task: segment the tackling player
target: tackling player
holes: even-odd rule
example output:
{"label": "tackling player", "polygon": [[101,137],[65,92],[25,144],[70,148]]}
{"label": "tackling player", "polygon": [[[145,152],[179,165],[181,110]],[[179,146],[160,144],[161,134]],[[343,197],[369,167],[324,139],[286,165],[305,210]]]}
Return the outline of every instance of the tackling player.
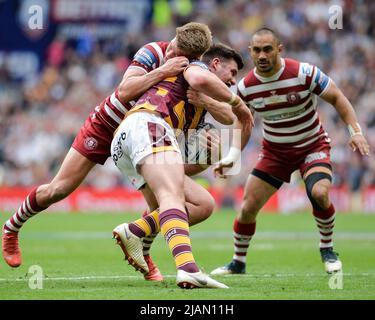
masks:
{"label": "tackling player", "polygon": [[[143,249],[143,258],[148,266],[148,272],[141,268],[144,273],[145,280],[160,281],[164,280],[158,269],[154,271],[155,265],[151,266],[147,262],[149,258],[149,251],[154,239],[161,229],[156,222],[159,214],[158,208],[159,206],[152,193],[148,192],[148,189],[142,189],[148,199],[148,204],[151,211],[150,215],[145,214],[143,218],[137,220],[130,224],[130,228],[138,238],[142,238],[142,248],[138,239],[134,239],[135,244],[138,248],[137,256],[142,260],[141,253]],[[204,54],[201,60],[207,64],[211,72],[213,73],[229,87],[235,84],[238,70],[243,68],[243,62],[239,53],[229,47],[222,44],[215,44]],[[218,112],[224,108],[230,108],[229,104],[219,102],[200,92],[190,88],[187,93],[188,103],[192,104],[205,112],[204,108]],[[194,199],[198,196],[212,198],[208,191],[196,183],[190,178],[185,176],[184,187],[185,185],[185,197]],[[201,212],[197,215],[198,210],[190,212],[187,207],[189,222],[189,226],[199,223],[208,218],[212,211],[203,213]],[[241,146],[237,147],[239,157],[240,149],[246,145],[250,135],[250,131],[243,130],[241,138]],[[139,269],[138,263],[128,254],[124,254],[130,264]],[[242,124],[233,114],[234,128],[242,130]],[[120,157],[122,150],[118,146],[114,146],[114,156],[116,160]],[[188,164],[190,167],[190,172],[198,172],[200,165]],[[236,160],[236,155],[232,155],[233,161]],[[205,169],[209,166],[205,164]],[[125,243],[126,247],[130,243]]]}
{"label": "tackling player", "polygon": [[242,115],[244,132],[250,132],[252,125],[252,116],[241,99],[230,91],[220,79],[212,73],[208,71],[208,67],[202,62],[194,60],[199,58],[202,53],[208,49],[207,43],[211,41],[211,36],[208,28],[201,27],[205,34],[197,34],[189,39],[185,39],[186,46],[184,50],[178,50],[177,55],[185,55],[192,60],[182,73],[175,77],[168,78],[150,88],[127,114],[118,129],[112,142],[112,157],[118,168],[132,183],[135,188],[142,191],[150,206],[156,202],[158,210],[130,225],[126,223],[119,225],[114,229],[113,233],[130,263],[145,273],[149,271],[148,266],[143,257],[141,238],[160,230],[167,242],[175,261],[177,272],[176,283],[183,288],[228,288],[200,271],[194,259],[190,243],[188,213],[185,206],[185,196],[184,192],[185,174],[180,149],[178,145],[174,129],[186,133],[188,129],[195,129],[203,118],[206,111],[204,106],[197,107],[189,104],[187,96],[188,87],[201,91],[216,100],[229,103],[232,107],[233,113]]}
{"label": "tackling player", "polygon": [[[110,147],[114,132],[126,113],[134,104],[133,99],[137,98],[148,89],[163,79],[177,75],[187,66],[188,60],[182,56],[176,56],[177,42],[180,37],[187,37],[197,32],[197,24],[189,23],[176,29],[176,38],[169,42],[153,42],[146,45],[137,52],[131,64],[125,73],[121,82],[117,89],[97,106],[87,119],[76,137],[57,174],[50,183],[39,186],[32,190],[18,209],[11,218],[7,220],[3,227],[2,242],[2,256],[10,267],[17,267],[22,263],[21,254],[18,242],[18,233],[25,222],[51,205],[63,199],[72,193],[82,182],[96,164],[103,164],[110,155]],[[211,212],[213,208],[212,199],[205,197],[200,193],[192,199],[192,204],[188,203],[190,199],[187,196],[187,205],[190,211],[194,211],[199,207],[200,212]],[[230,111],[224,110],[219,114],[211,113],[220,120],[231,118]],[[150,266],[153,260],[149,260]]]}
{"label": "tackling player", "polygon": [[[335,209],[329,197],[332,177],[332,169],[330,157],[330,140],[319,119],[317,111],[317,96],[331,104],[336,110],[348,129],[350,136],[349,144],[353,151],[358,150],[361,155],[370,155],[369,146],[362,132],[352,105],[333,81],[316,66],[280,56],[283,47],[274,31],[263,27],[253,35],[249,50],[255,66],[238,84],[238,93],[254,113],[258,113],[263,125],[263,147],[256,165],[246,183],[242,207],[234,222],[234,253],[232,261],[223,267],[213,270],[211,274],[216,275],[245,273],[246,263],[246,256],[250,241],[255,233],[257,214],[267,201],[281,186],[285,182],[289,182],[291,175],[295,170],[299,170],[306,186],[306,192],[313,208],[313,212],[320,234],[320,254],[327,273],[340,271],[343,265],[333,250],[333,233],[335,218]],[[215,169],[220,175],[224,165],[220,165]]]}

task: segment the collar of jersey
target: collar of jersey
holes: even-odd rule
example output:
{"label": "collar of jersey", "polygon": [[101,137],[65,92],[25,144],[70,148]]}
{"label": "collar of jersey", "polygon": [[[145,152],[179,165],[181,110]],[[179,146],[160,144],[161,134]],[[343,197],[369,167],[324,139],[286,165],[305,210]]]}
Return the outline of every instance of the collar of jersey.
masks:
{"label": "collar of jersey", "polygon": [[281,62],[282,66],[278,72],[273,75],[269,77],[264,77],[258,74],[257,75],[256,68],[254,68],[254,74],[256,78],[262,82],[269,82],[273,81],[278,80],[278,79],[281,75],[283,72],[285,68],[285,61],[282,57],[281,60]]}

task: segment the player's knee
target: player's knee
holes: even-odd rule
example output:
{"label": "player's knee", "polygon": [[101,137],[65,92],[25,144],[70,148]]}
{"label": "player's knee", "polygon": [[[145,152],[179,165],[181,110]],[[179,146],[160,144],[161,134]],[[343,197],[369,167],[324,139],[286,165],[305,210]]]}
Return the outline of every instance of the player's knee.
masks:
{"label": "player's knee", "polygon": [[317,184],[316,183],[312,189],[311,194],[311,195],[315,202],[319,204],[320,207],[325,207],[325,204],[330,201],[328,199],[329,190],[328,186],[322,185],[318,183]]}
{"label": "player's knee", "polygon": [[257,203],[260,203],[261,199],[257,199],[257,197],[253,195],[249,195],[244,198],[244,200],[241,206],[241,215],[245,217],[255,217],[259,209],[258,208]]}
{"label": "player's knee", "polygon": [[323,172],[314,172],[308,176],[305,180],[306,190],[307,194],[314,209],[321,210],[325,208],[329,205],[329,201],[328,197],[331,178],[330,174]]}

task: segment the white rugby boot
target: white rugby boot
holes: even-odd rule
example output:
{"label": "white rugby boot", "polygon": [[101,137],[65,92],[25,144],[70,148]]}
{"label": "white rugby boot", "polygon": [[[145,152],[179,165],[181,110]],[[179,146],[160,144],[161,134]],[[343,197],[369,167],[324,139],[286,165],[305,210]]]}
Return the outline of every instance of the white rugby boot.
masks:
{"label": "white rugby boot", "polygon": [[225,289],[230,288],[224,284],[217,281],[209,277],[209,275],[205,274],[201,271],[193,273],[189,273],[183,270],[178,270],[177,273],[176,282],[178,286],[184,289],[203,288],[218,288]]}
{"label": "white rugby boot", "polygon": [[129,228],[129,224],[124,223],[117,226],[113,231],[113,237],[116,239],[118,246],[119,244],[122,250],[125,255],[125,259],[137,270],[145,274],[149,273],[149,268],[144,258],[143,253],[143,246],[142,239],[138,237],[131,232]]}

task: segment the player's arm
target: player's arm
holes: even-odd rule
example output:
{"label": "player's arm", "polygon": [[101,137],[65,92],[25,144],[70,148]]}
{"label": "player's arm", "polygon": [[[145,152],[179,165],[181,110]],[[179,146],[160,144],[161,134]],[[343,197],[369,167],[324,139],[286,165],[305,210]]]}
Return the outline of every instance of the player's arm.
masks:
{"label": "player's arm", "polygon": [[[161,66],[155,69],[152,69],[155,62],[150,65],[144,65],[148,62],[140,63],[138,67],[130,66],[123,76],[123,78],[118,87],[118,93],[120,101],[124,103],[131,101],[138,98],[146,91],[154,85],[168,77],[174,76],[182,72],[188,63],[188,58],[181,56],[169,59]],[[136,54],[135,59],[138,58]]]}
{"label": "player's arm", "polygon": [[[245,147],[250,139],[252,127],[248,128],[244,127],[243,123],[237,117],[234,122],[234,127],[231,146],[227,155],[216,164],[214,168],[214,175],[221,178],[225,178],[223,171],[224,168],[229,168],[233,166],[236,161],[240,158],[241,152]],[[251,114],[250,109],[245,110]]]}
{"label": "player's arm", "polygon": [[356,114],[352,105],[343,93],[336,85],[333,80],[331,80],[327,89],[322,93],[321,98],[332,105],[337,111],[339,115],[343,121],[347,126],[351,137],[349,143],[352,148],[353,152],[358,149],[362,155],[369,155],[370,151],[369,146],[364,136],[363,136],[361,128],[358,122]]}
{"label": "player's arm", "polygon": [[227,125],[231,125],[234,123],[235,117],[233,113],[230,105],[224,102],[220,102],[215,100],[204,94],[191,88],[187,92],[187,96],[190,103],[196,106],[202,107],[208,111],[212,115],[214,119],[222,124]]}
{"label": "player's arm", "polygon": [[214,99],[221,102],[226,102],[232,106],[232,111],[237,118],[237,125],[240,130],[244,132],[244,136],[248,135],[247,140],[242,142],[241,139],[242,134],[236,135],[236,130],[234,133],[234,140],[227,156],[219,162],[222,167],[228,166],[232,166],[236,160],[240,157],[242,145],[246,145],[247,141],[250,136],[251,130],[254,124],[252,114],[243,101],[239,96],[235,94],[214,74],[196,65],[191,65],[183,72],[186,80],[194,90],[200,91]]}
{"label": "player's arm", "polygon": [[[196,65],[191,65],[185,69],[184,76],[186,80],[194,90],[200,91],[217,101],[226,103],[230,105],[233,112],[247,130],[250,130],[254,123],[252,116],[247,107],[240,97],[235,94],[214,74]],[[218,107],[217,113],[225,110],[221,104]],[[208,112],[211,112],[207,109]]]}
{"label": "player's arm", "polygon": [[[232,93],[228,87],[214,74],[208,70],[204,69],[198,65],[191,65],[186,68],[184,72],[184,76],[186,80],[194,90],[199,91],[220,102],[229,102],[232,98]],[[243,103],[239,97],[235,102],[239,104]],[[233,101],[231,105],[233,108]]]}

